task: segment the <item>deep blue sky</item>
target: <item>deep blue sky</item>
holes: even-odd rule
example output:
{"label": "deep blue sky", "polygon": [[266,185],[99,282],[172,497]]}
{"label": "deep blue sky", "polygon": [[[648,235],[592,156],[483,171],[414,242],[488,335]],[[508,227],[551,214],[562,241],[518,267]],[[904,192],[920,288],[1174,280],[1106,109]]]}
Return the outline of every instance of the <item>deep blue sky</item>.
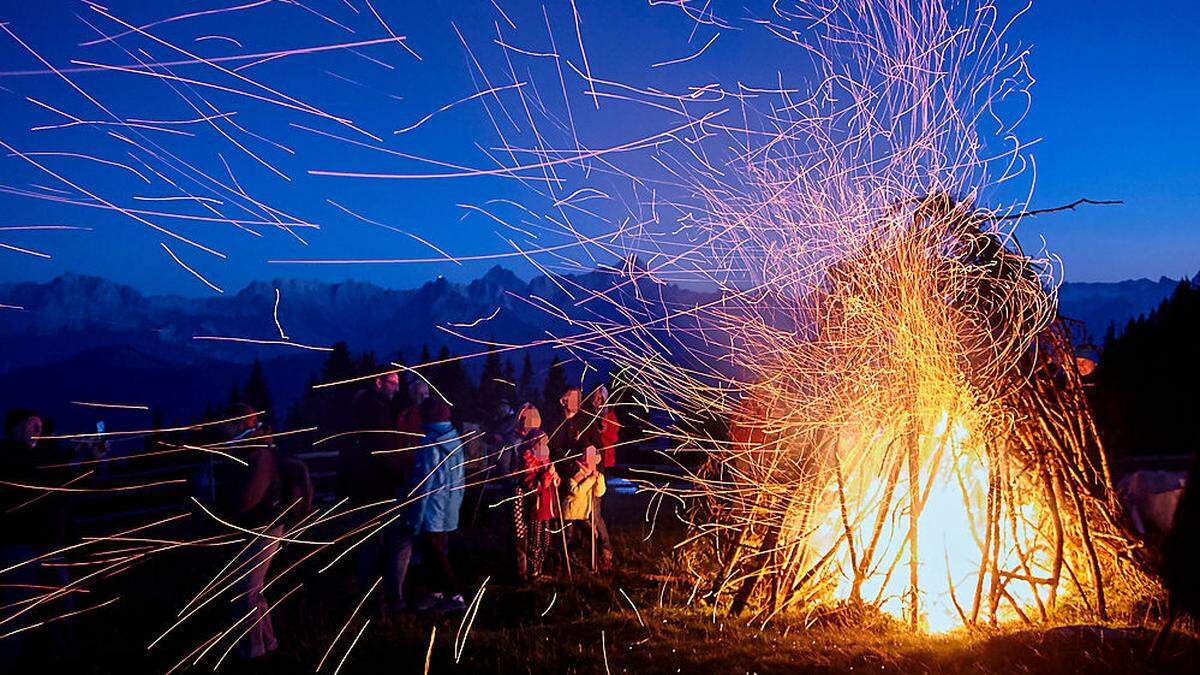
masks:
{"label": "deep blue sky", "polygon": [[1200,267],[1200,135],[1196,114],[1200,105],[1200,2],[1133,3],[1110,0],[1087,2],[1056,0],[1035,3],[1030,13],[1015,25],[1014,35],[1032,47],[1030,63],[1037,82],[1024,136],[1044,139],[1033,151],[1039,168],[1035,202],[1048,205],[1067,202],[1081,196],[1125,199],[1125,206],[1099,207],[1039,220],[1025,234],[1044,234],[1050,247],[1064,258],[1068,280],[1109,280],[1146,276],[1194,274]]}
{"label": "deep blue sky", "polygon": [[[358,148],[295,128],[293,123],[365,142],[374,141],[329,121],[244,98],[201,89],[219,109],[246,129],[296,151],[293,155],[218,121],[231,137],[293,179],[285,182],[203,122],[173,128],[195,132],[195,138],[112,126],[30,132],[30,127],[65,122],[65,118],[29,102],[28,96],[87,120],[105,120],[105,113],[53,75],[0,75],[0,139],[23,152],[76,152],[127,164],[152,179],[148,184],[128,170],[75,157],[35,157],[41,164],[97,195],[126,207],[205,214],[199,205],[154,200],[186,194],[225,200],[219,211],[237,214],[228,198],[199,188],[165,166],[180,166],[166,151],[231,186],[221,157],[252,198],[323,228],[298,231],[310,242],[305,246],[274,226],[258,227],[259,238],[225,223],[147,218],[229,255],[224,261],[111,212],[0,193],[0,225],[61,224],[93,228],[90,231],[0,231],[0,243],[44,251],[48,260],[0,248],[0,281],[45,280],[66,270],[105,276],[153,292],[210,293],[163,252],[163,241],[185,262],[230,292],[251,280],[278,277],[342,279],[347,276],[405,288],[440,274],[466,280],[495,262],[325,267],[268,264],[271,259],[436,257],[438,253],[405,235],[349,217],[328,203],[327,198],[386,225],[404,229],[457,256],[512,251],[503,234],[525,247],[564,243],[563,237],[541,233],[536,240],[457,205],[487,205],[489,200],[510,200],[558,220],[562,210],[533,189],[539,185],[494,178],[370,181],[307,174],[308,169],[396,172],[442,171],[427,164]],[[1042,139],[1032,150],[1038,167],[1034,206],[1051,206],[1081,197],[1123,199],[1125,206],[1095,207],[1028,221],[1021,230],[1027,249],[1045,241],[1064,261],[1067,280],[1115,280],[1141,276],[1177,276],[1200,269],[1200,4],[1041,1],[1018,20],[1009,38],[1031,48],[1033,107],[1019,134],[1025,140]],[[515,146],[532,142],[513,90],[498,94],[518,123],[514,128],[498,108],[471,101],[434,118],[403,136],[391,134],[440,106],[479,90],[478,77],[450,22],[458,26],[491,78],[505,70],[504,51],[490,42],[499,23],[507,41],[533,51],[550,51],[541,3],[496,0],[517,27],[513,30],[490,1],[457,3],[374,2],[372,3],[397,34],[406,35],[420,62],[392,43],[345,51],[297,56],[248,69],[245,74],[382,136],[387,149],[470,166],[486,166],[481,149],[494,152],[496,134],[488,110]],[[786,79],[803,77],[804,61],[776,41],[724,33],[699,59],[654,69],[648,65],[694,53],[715,33],[694,25],[675,8],[645,2],[577,2],[592,75],[677,90],[681,85],[736,81],[770,87],[779,70]],[[362,0],[313,1],[306,4],[328,17],[277,3],[150,28],[151,33],[207,57],[389,37]],[[110,34],[120,27],[75,0],[6,4],[0,18],[18,36],[57,67],[71,67],[71,58],[120,65],[134,58],[112,44],[80,47],[97,35],[83,20]],[[159,80],[112,72],[71,74],[69,77],[116,115],[137,119],[191,119],[198,116]],[[578,78],[563,73],[581,144],[605,147],[672,126],[678,118],[603,100],[601,112],[593,111]],[[205,2],[107,2],[112,15],[138,25],[198,9],[235,6],[250,1],[205,0]],[[564,117],[559,81],[549,58],[515,57],[519,80],[528,72],[538,85],[530,100],[543,104],[551,117]],[[0,185],[54,196],[66,186],[19,158],[0,157]],[[547,3],[556,47],[564,58],[581,65],[570,4]],[[44,66],[6,34],[0,33],[0,71],[38,70]],[[628,182],[603,178],[603,165],[587,184],[599,185],[614,197],[651,202],[650,192],[630,193]],[[172,67],[181,76],[252,89],[205,66]],[[184,59],[178,52],[136,36],[121,39],[124,49],[144,48],[158,60]],[[511,203],[491,201],[488,208],[522,229],[538,234]],[[550,146],[562,148],[573,144],[566,127],[539,124]],[[584,234],[602,232],[609,227],[579,210],[567,213]],[[756,13],[746,3],[715,3],[719,15],[739,20]],[[182,193],[129,157],[130,150],[182,187]],[[534,270],[518,257],[498,261],[528,276]],[[580,204],[611,216],[613,206],[598,200]],[[103,132],[117,131],[143,147],[137,148]]]}

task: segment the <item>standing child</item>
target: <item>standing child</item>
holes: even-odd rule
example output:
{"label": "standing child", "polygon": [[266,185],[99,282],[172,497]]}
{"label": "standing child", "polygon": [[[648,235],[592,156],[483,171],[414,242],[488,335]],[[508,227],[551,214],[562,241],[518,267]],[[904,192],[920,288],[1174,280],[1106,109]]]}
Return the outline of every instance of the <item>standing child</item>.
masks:
{"label": "standing child", "polygon": [[[567,484],[567,494],[564,506],[564,520],[570,534],[574,555],[587,561],[592,569],[596,569],[598,556],[601,568],[607,568],[612,554],[597,541],[596,522],[598,515],[596,508],[607,489],[604,475],[596,468],[602,459],[595,446],[588,445],[582,457],[573,461],[574,471]],[[595,549],[598,545],[602,546],[600,550]]]}
{"label": "standing child", "polygon": [[560,479],[550,459],[549,438],[542,429],[533,429],[527,434],[523,455],[525,469],[522,478],[524,489],[524,512],[526,519],[527,573],[530,579],[535,579],[543,574],[543,566],[550,544],[551,523],[558,515],[558,498],[557,489],[560,484]]}
{"label": "standing child", "polygon": [[524,483],[524,457],[525,441],[530,432],[541,427],[541,418],[538,409],[529,403],[525,403],[516,414],[511,428],[501,441],[501,447],[496,462],[504,503],[508,504],[508,520],[511,524],[514,569],[520,581],[527,581],[529,577],[528,567],[529,533]]}
{"label": "standing child", "polygon": [[[616,451],[620,430],[613,407],[609,403],[609,394],[605,385],[599,385],[588,398],[584,406],[587,413],[593,420],[586,442],[596,446],[598,453],[598,464],[597,469],[602,474],[616,465]],[[601,566],[607,568],[611,566],[613,555],[612,543],[603,515],[602,503],[598,497],[594,500],[591,521],[601,557]]]}

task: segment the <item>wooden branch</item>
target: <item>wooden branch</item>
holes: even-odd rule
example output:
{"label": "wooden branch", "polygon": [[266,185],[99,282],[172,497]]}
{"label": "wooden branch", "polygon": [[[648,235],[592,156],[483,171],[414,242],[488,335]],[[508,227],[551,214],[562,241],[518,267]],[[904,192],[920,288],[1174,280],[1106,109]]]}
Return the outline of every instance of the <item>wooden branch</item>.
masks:
{"label": "wooden branch", "polygon": [[1120,205],[1124,204],[1124,200],[1094,200],[1087,198],[1081,198],[1071,203],[1055,207],[1033,210],[994,218],[993,220],[1000,221],[1015,220],[1025,217],[1029,217],[1068,210],[1073,210],[1077,207],[1084,204],[1093,205]]}
{"label": "wooden branch", "polygon": [[909,514],[908,544],[909,548],[909,584],[911,595],[909,609],[909,624],[914,631],[919,628],[919,597],[920,591],[919,582],[918,535],[921,510],[920,503],[920,478],[919,437],[914,428],[907,431],[908,439]]}

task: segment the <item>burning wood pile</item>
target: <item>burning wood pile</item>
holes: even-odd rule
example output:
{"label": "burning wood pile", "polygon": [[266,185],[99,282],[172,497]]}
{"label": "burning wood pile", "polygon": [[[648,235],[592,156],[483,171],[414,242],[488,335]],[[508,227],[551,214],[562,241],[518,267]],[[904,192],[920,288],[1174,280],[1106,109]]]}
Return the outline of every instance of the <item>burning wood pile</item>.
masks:
{"label": "burning wood pile", "polygon": [[838,599],[866,603],[927,631],[1015,620],[1031,622],[1080,613],[1109,620],[1114,597],[1122,608],[1152,588],[1131,555],[1133,545],[1123,531],[1102,448],[1086,402],[1074,352],[1062,324],[1054,320],[1054,299],[1034,262],[987,228],[987,217],[940,195],[922,200],[872,230],[859,247],[829,267],[825,283],[803,298],[763,295],[757,303],[794,312],[792,325],[739,315],[743,343],[756,345],[730,442],[718,448],[698,481],[706,500],[699,526],[712,564],[710,599],[738,614],[751,607],[763,621],[791,608],[811,609]]}
{"label": "burning wood pile", "polygon": [[[671,412],[677,424],[658,430],[683,455],[698,453],[709,460],[690,476],[689,488],[666,492],[695,505],[685,559],[697,582],[693,596],[758,621],[845,601],[875,607],[923,630],[1085,616],[1107,621],[1157,591],[1135,560],[1133,543],[1122,528],[1105,456],[1087,404],[1072,343],[1057,315],[1053,259],[1025,255],[1014,235],[1021,213],[982,207],[1030,161],[1003,114],[1023,117],[1030,82],[1022,53],[1004,44],[1005,19],[986,1],[952,9],[935,0],[861,0],[826,8],[802,1],[780,15],[823,73],[810,92],[787,94],[788,105],[772,110],[755,136],[746,132],[735,178],[702,175],[685,209],[703,236],[669,262],[720,286],[721,300],[676,313],[696,324],[675,321],[596,331],[610,342],[602,350],[652,406]],[[713,430],[712,421],[729,424],[729,435]]]}

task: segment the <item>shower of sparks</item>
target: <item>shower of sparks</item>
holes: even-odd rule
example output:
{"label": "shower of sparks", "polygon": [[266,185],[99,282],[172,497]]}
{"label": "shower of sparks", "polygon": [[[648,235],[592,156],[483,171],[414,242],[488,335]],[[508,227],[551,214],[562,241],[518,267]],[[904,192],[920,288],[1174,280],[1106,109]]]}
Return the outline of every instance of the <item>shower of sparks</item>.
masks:
{"label": "shower of sparks", "polygon": [[[514,297],[490,314],[438,327],[475,345],[466,357],[550,347],[588,372],[612,372],[616,398],[643,421],[678,471],[646,475],[654,509],[682,503],[692,530],[678,553],[694,576],[691,598],[765,621],[842,602],[867,604],[928,631],[1014,620],[1044,621],[1075,612],[1108,618],[1154,587],[1130,562],[1109,477],[1065,331],[1056,321],[1055,262],[1049,254],[1026,255],[1013,235],[1028,198],[993,201],[1032,177],[1032,161],[1015,131],[1029,104],[1027,54],[1004,41],[1010,20],[987,0],[852,0],[830,6],[809,0],[771,3],[734,21],[706,3],[650,3],[688,23],[684,36],[642,63],[593,35],[602,7],[574,1],[554,11],[491,0],[485,33],[452,23],[453,35],[397,35],[393,8],[349,1],[320,13],[301,4],[260,1],[139,18],[90,3],[79,17],[91,33],[68,64],[56,64],[12,22],[0,27],[29,67],[0,73],[3,83],[51,82],[60,99],[20,98],[37,118],[29,133],[0,140],[10,167],[0,193],[83,218],[109,218],[108,225],[0,225],[6,237],[51,228],[93,238],[132,224],[148,237],[141,255],[218,294],[237,257],[222,249],[246,236],[272,265],[427,265],[514,261],[546,274],[545,296]],[[288,580],[272,609],[395,520],[421,492],[422,479],[410,495],[347,509],[341,501],[283,525],[243,528],[184,495],[172,515],[81,541],[23,563],[73,565],[89,571],[0,615],[0,633],[13,635],[117,602],[114,598],[75,612],[60,601],[90,582],[173,552],[218,548],[232,552],[153,640],[184,653],[176,669],[215,655],[217,666],[261,616],[211,618],[257,567],[268,566],[267,589]],[[465,225],[496,227],[492,246],[411,232],[365,217],[379,204],[346,188],[434,184],[474,186],[449,202]],[[388,72],[422,67],[435,41],[458,45],[473,86],[418,109],[399,107],[408,94],[332,74],[341,57]],[[231,443],[164,443],[159,450],[62,466],[76,474],[53,485],[5,482],[39,499],[56,492],[135,491],[181,485],[179,478],[94,487],[80,465],[127,464],[165,455],[228,459],[238,466],[267,436]],[[409,239],[438,254],[413,256],[408,240],[394,250],[294,253],[347,222],[346,216]],[[252,51],[243,24],[286,25],[300,16],[328,30],[326,43]],[[485,333],[501,311],[546,313],[563,328],[525,344],[498,343]],[[727,59],[738,39],[770,48],[738,78],[684,79],[689,66]],[[191,336],[198,341],[330,351],[289,338],[280,319],[281,292],[275,287],[270,316],[279,337]],[[162,428],[50,435],[45,440],[129,439],[215,428],[238,419]],[[360,433],[397,433],[396,453],[420,444],[395,430],[308,429],[318,446]],[[438,361],[314,385],[314,389],[352,388],[387,371],[425,380]],[[486,589],[483,581],[459,627],[452,654],[459,661]],[[106,101],[104,78],[135,80],[147,96]],[[177,534],[182,522],[222,528],[223,535],[190,539]],[[323,667],[374,587],[360,599],[316,666]],[[420,144],[433,132],[462,143],[442,156]],[[166,243],[208,253],[203,276]],[[0,254],[51,258],[51,253],[3,242]],[[279,549],[303,553],[282,570],[269,565]],[[486,131],[465,135],[456,124],[472,114]],[[368,626],[365,621],[339,660],[339,671]],[[297,93],[307,79],[332,91]],[[681,293],[679,282],[704,287],[705,293]],[[77,401],[87,407],[139,407]]]}

